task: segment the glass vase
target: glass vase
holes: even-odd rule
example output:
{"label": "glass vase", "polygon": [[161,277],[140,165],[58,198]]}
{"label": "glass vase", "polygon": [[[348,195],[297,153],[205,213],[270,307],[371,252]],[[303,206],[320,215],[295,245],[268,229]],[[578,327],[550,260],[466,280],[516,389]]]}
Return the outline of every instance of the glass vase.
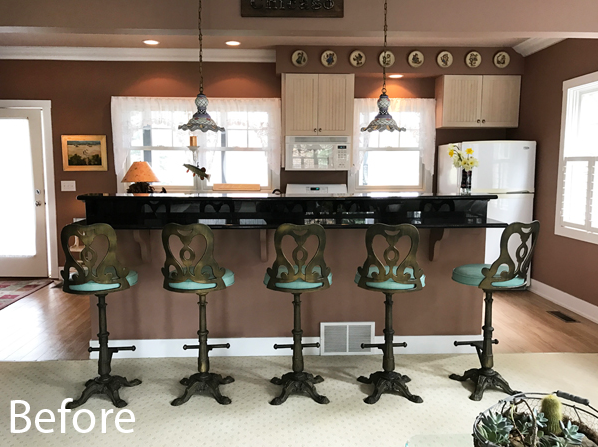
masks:
{"label": "glass vase", "polygon": [[460,194],[463,195],[471,195],[472,174],[472,170],[467,171],[463,169],[461,172],[461,177]]}

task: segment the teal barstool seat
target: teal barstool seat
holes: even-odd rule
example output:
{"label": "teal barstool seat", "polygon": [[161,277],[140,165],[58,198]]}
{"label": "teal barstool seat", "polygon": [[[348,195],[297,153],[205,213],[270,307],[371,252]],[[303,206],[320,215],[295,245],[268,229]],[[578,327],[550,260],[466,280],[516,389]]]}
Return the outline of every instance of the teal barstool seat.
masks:
{"label": "teal barstool seat", "polygon": [[515,223],[508,225],[501,236],[499,258],[492,264],[467,264],[453,269],[452,280],[462,284],[481,288],[485,294],[485,317],[483,329],[483,340],[474,341],[454,342],[455,346],[468,345],[475,347],[481,364],[481,368],[468,369],[463,375],[451,374],[450,379],[461,381],[472,380],[475,384],[475,388],[469,399],[477,401],[482,399],[484,391],[489,387],[495,387],[511,395],[516,393],[502,376],[494,370],[492,345],[497,344],[498,340],[492,339],[492,306],[493,300],[492,295],[493,291],[510,290],[522,290],[527,284],[527,274],[539,231],[540,225],[537,220],[529,224],[523,223]]}
{"label": "teal barstool seat", "polygon": [[[277,228],[275,235],[275,243],[276,259],[272,267],[267,270],[264,280],[264,285],[269,289],[293,294],[294,315],[293,344],[285,345],[274,345],[274,349],[287,348],[293,349],[292,372],[286,373],[281,378],[275,377],[270,382],[282,386],[282,393],[271,401],[271,405],[279,405],[285,402],[291,394],[306,394],[319,404],[326,404],[330,401],[316,391],[315,384],[322,382],[323,378],[319,375],[315,376],[304,371],[304,363],[302,351],[303,347],[320,347],[319,343],[302,343],[301,314],[301,294],[327,289],[332,281],[332,275],[324,260],[324,252],[326,241],[326,236],[324,228],[317,224],[302,225],[284,224]],[[290,239],[293,246],[291,260],[286,256],[283,247],[283,240]],[[315,250],[310,250],[307,246],[310,239],[314,239],[317,244]]]}
{"label": "teal barstool seat", "polygon": [[[63,228],[61,234],[61,243],[66,259],[63,271],[61,273],[63,280],[63,290],[68,293],[84,295],[94,294],[98,297],[99,320],[99,348],[88,348],[89,352],[99,351],[98,370],[99,376],[86,382],[84,390],[80,398],[67,404],[67,408],[73,409],[83,404],[94,394],[106,394],[117,408],[122,408],[128,404],[119,397],[119,389],[124,386],[129,387],[138,385],[142,382],[137,379],[130,381],[123,377],[110,374],[112,355],[122,350],[135,350],[135,346],[114,348],[108,346],[108,337],[105,299],[107,294],[127,289],[137,283],[138,279],[137,273],[121,265],[116,258],[117,241],[114,229],[106,224],[81,225],[77,224],[70,224]],[[73,245],[69,240],[74,237],[78,238],[83,247],[78,262],[69,248]]]}
{"label": "teal barstool seat", "polygon": [[[208,336],[206,312],[206,298],[208,293],[224,289],[234,284],[234,272],[220,267],[213,256],[214,244],[213,232],[208,226],[201,224],[180,225],[175,223],[165,225],[162,234],[162,240],[166,258],[162,271],[164,279],[163,286],[166,290],[181,293],[193,293],[198,295],[199,317],[198,345],[184,345],[182,349],[198,349],[198,372],[179,381],[186,388],[182,396],[170,402],[174,406],[179,406],[186,402],[197,392],[207,391],[221,404],[230,404],[231,400],[220,393],[219,385],[234,382],[233,378],[229,376],[225,377],[210,372],[208,351],[215,348],[229,348],[230,344],[208,344]],[[178,249],[176,257],[173,251],[174,245]],[[196,251],[201,254],[196,256]]]}
{"label": "teal barstool seat", "polygon": [[[383,393],[397,392],[413,402],[418,403],[423,402],[422,398],[411,393],[406,384],[412,379],[395,371],[394,347],[406,347],[407,343],[394,343],[393,317],[392,308],[393,302],[392,298],[394,293],[403,293],[421,290],[425,285],[425,277],[416,260],[416,256],[419,243],[419,232],[415,226],[408,224],[395,225],[375,224],[369,227],[366,232],[365,242],[368,256],[362,267],[358,268],[355,278],[355,283],[363,289],[385,293],[385,315],[384,344],[362,344],[361,348],[377,348],[383,351],[383,371],[375,372],[368,377],[362,376],[358,378],[359,383],[374,384],[374,392],[363,400],[367,403],[372,404],[377,402]],[[408,251],[404,258],[400,255],[397,245],[401,238],[407,238],[410,242]],[[377,254],[377,244],[381,245],[382,259]]]}

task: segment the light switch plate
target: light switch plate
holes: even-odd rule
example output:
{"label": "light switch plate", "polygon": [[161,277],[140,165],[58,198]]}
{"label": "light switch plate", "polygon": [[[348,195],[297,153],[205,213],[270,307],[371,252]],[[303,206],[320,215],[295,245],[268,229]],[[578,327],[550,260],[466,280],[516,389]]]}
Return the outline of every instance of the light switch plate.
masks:
{"label": "light switch plate", "polygon": [[61,191],[76,191],[76,182],[74,181],[61,181]]}

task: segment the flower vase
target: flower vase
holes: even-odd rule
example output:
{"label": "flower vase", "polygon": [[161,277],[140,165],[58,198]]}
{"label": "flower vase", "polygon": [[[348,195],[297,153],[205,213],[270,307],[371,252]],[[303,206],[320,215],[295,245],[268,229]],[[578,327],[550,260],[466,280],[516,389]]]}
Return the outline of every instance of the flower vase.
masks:
{"label": "flower vase", "polygon": [[471,195],[472,174],[472,170],[468,170],[463,169],[461,173],[461,177],[460,194],[463,195]]}

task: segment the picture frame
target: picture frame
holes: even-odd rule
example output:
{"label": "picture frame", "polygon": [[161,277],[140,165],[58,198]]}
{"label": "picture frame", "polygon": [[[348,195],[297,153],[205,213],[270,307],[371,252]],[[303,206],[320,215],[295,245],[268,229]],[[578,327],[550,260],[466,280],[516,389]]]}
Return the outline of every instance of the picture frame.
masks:
{"label": "picture frame", "polygon": [[107,160],[106,135],[61,135],[62,151],[63,171],[107,171]]}

